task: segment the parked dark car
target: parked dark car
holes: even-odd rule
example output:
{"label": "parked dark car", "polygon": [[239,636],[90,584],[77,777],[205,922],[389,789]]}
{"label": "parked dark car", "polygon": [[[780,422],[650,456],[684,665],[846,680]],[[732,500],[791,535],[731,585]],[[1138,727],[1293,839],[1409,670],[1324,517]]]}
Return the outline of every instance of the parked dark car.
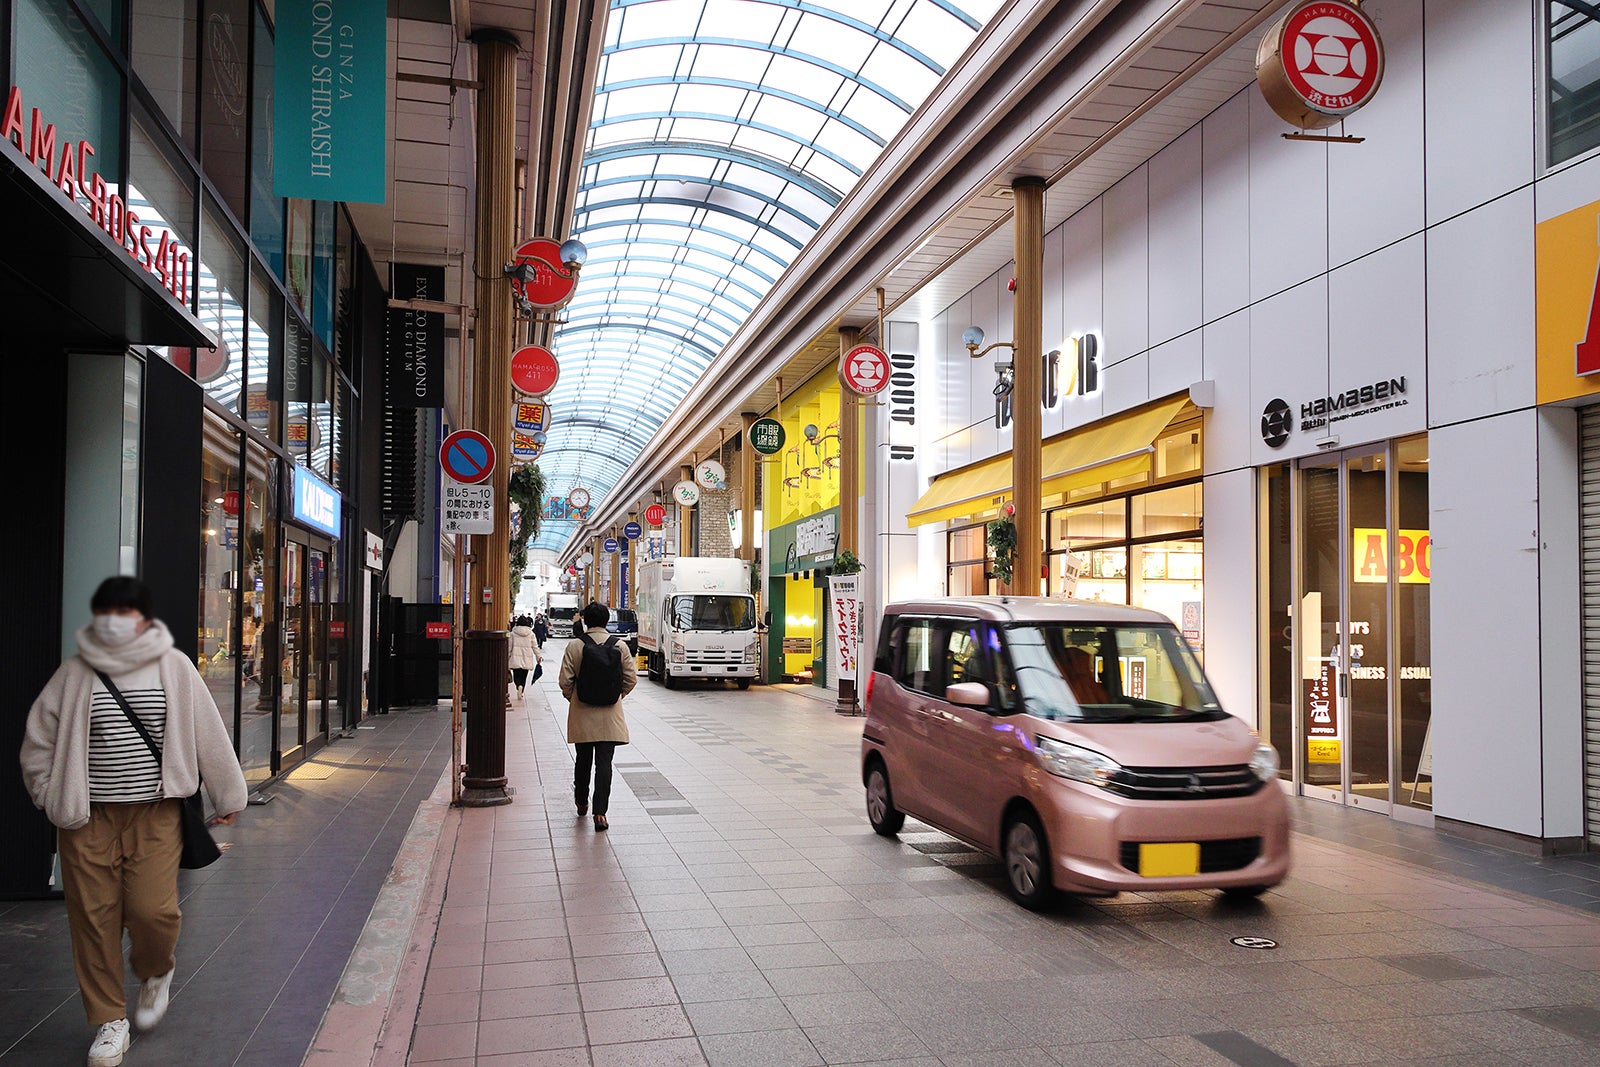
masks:
{"label": "parked dark car", "polygon": [[611,608],[611,619],[607,624],[607,631],[624,637],[633,655],[638,656],[638,622],[636,612],[631,609]]}

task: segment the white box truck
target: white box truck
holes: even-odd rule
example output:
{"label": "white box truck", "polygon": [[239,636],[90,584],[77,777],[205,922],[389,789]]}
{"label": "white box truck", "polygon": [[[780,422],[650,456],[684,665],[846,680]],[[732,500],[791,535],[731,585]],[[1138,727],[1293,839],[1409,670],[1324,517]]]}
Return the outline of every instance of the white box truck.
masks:
{"label": "white box truck", "polygon": [[551,637],[572,638],[581,626],[581,619],[577,618],[579,611],[579,597],[576,593],[552,592],[548,595],[547,620]]}
{"label": "white box truck", "polygon": [[637,607],[639,652],[647,657],[649,676],[674,689],[684,679],[731,679],[742,689],[747,689],[756,675],[759,643],[755,599],[750,593],[750,564],[735,558],[678,557],[639,563]]}

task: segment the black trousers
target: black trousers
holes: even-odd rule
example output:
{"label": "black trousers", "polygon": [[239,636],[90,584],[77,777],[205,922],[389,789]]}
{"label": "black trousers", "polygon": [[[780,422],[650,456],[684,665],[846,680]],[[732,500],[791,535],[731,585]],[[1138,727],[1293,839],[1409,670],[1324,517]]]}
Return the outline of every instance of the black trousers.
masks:
{"label": "black trousers", "polygon": [[581,806],[587,799],[592,765],[594,778],[593,815],[607,815],[612,778],[612,761],[617,742],[604,741],[598,742],[576,743],[574,790],[575,802]]}
{"label": "black trousers", "polygon": [[520,690],[525,687],[528,675],[531,671],[526,668],[512,668],[513,684]]}

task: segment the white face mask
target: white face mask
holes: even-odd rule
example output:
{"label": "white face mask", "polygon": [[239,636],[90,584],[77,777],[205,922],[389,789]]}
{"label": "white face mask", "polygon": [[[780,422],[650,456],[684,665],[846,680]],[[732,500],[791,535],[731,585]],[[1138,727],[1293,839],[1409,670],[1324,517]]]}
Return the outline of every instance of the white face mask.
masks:
{"label": "white face mask", "polygon": [[128,642],[135,636],[142,618],[136,615],[98,614],[92,617],[91,625],[94,635],[104,644],[114,646]]}

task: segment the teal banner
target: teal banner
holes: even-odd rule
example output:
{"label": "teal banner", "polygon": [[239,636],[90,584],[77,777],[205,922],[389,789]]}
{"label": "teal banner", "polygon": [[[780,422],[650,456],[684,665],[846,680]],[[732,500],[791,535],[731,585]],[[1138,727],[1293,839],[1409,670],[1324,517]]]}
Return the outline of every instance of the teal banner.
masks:
{"label": "teal banner", "polygon": [[383,204],[386,198],[387,0],[277,0],[274,83],[274,194],[282,197]]}

